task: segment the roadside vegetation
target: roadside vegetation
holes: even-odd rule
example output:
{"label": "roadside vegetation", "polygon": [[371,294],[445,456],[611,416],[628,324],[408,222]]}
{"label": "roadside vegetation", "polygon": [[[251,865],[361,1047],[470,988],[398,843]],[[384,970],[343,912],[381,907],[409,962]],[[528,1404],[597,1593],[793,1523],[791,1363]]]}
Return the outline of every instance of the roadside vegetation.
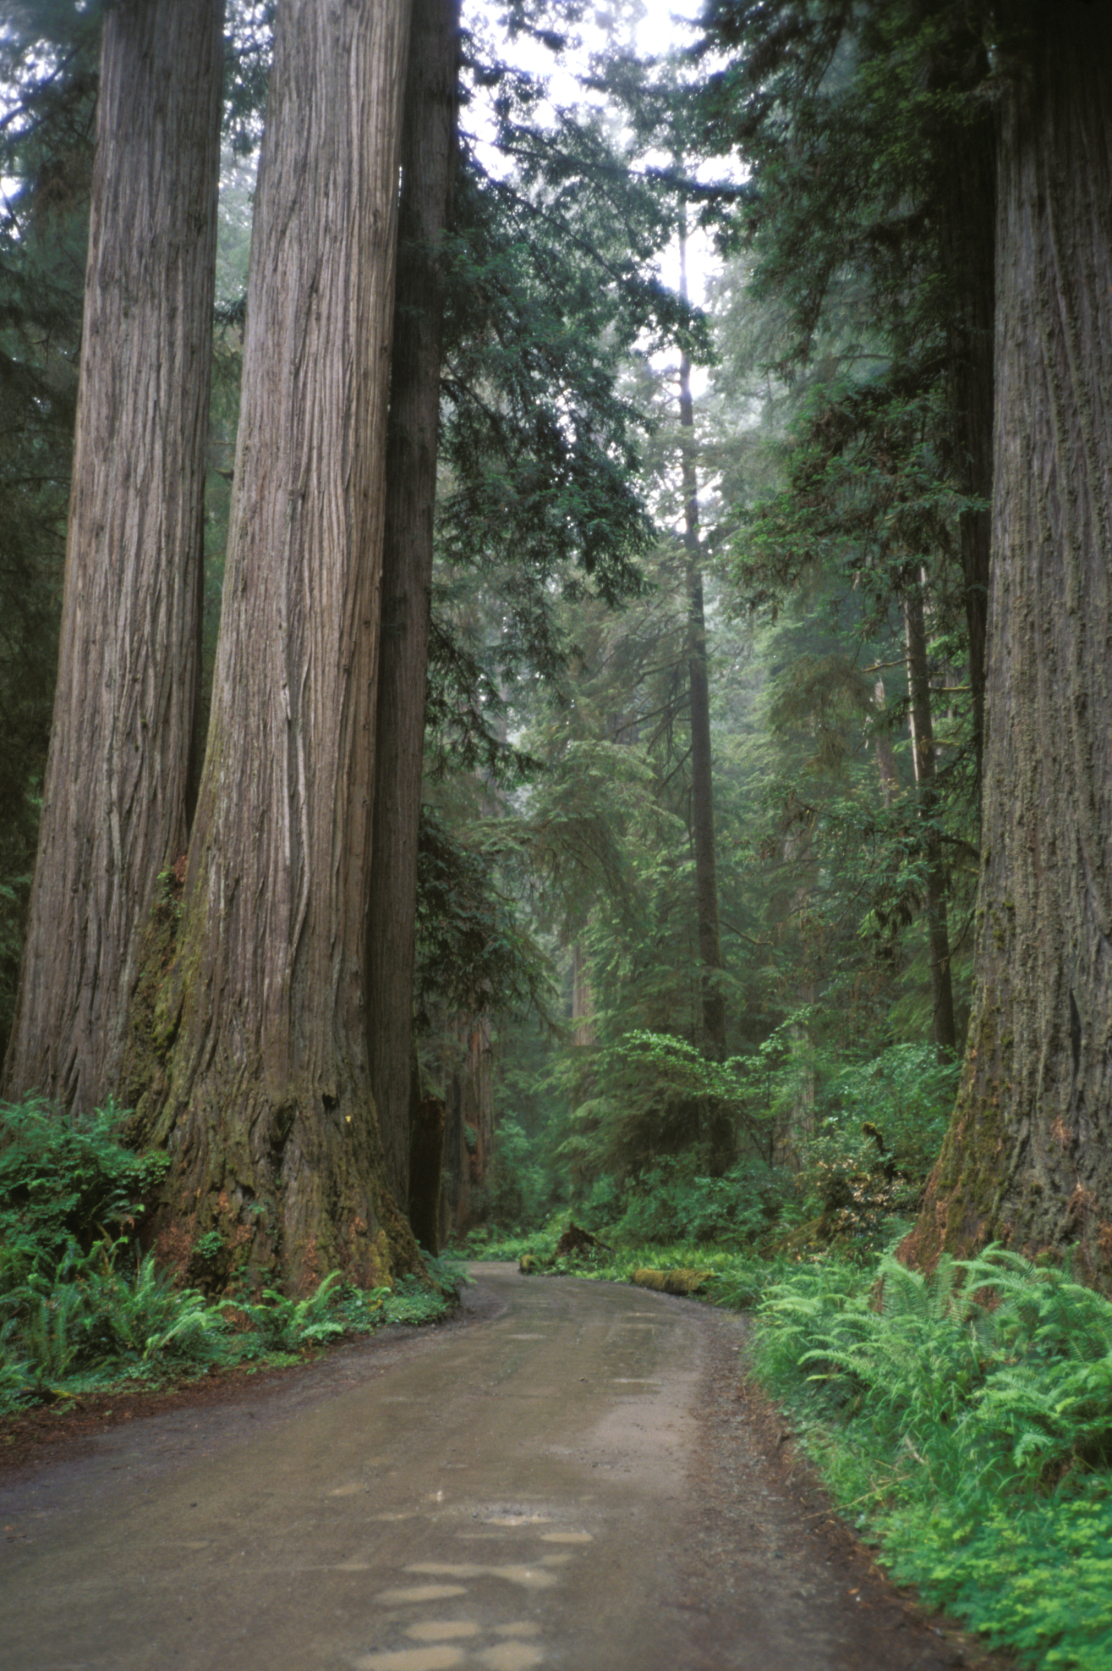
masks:
{"label": "roadside vegetation", "polygon": [[[273,1367],[297,1361],[323,1345],[393,1324],[420,1324],[439,1321],[455,1306],[464,1273],[451,1259],[427,1259],[427,1281],[410,1276],[371,1290],[357,1288],[332,1271],[310,1295],[295,1299],[271,1289],[211,1293],[203,1275],[204,1248],[197,1283],[182,1286],[142,1245],[143,1202],[166,1168],[164,1155],[134,1153],[120,1141],[121,1114],[112,1106],[88,1116],[62,1117],[34,1099],[0,1108],[0,1417],[13,1415],[34,1403],[54,1403],[114,1387],[154,1388],[240,1366]],[[214,1269],[223,1250],[212,1248]]]}

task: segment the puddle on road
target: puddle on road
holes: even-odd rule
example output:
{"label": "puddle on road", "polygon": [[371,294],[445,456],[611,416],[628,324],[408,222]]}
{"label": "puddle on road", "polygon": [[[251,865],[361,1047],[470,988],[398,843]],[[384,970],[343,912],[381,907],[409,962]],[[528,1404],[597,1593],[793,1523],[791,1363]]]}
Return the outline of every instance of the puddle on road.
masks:
{"label": "puddle on road", "polygon": [[346,1497],[366,1492],[371,1488],[364,1482],[353,1482],[329,1490],[327,1495],[331,1497]]}
{"label": "puddle on road", "polygon": [[446,1621],[424,1621],[408,1626],[405,1634],[415,1640],[425,1642],[439,1642],[478,1636],[480,1627],[474,1621],[466,1620]]}
{"label": "puddle on road", "polygon": [[362,1655],[354,1661],[357,1671],[451,1671],[465,1662],[463,1649],[447,1646],[396,1650]]}
{"label": "puddle on road", "polygon": [[450,1584],[428,1584],[388,1590],[379,1593],[376,1599],[386,1605],[417,1604],[453,1598],[466,1594],[465,1586]]}
{"label": "puddle on road", "polygon": [[530,1671],[541,1664],[544,1656],[541,1649],[520,1641],[506,1641],[477,1655],[478,1661],[490,1671]]}
{"label": "puddle on road", "polygon": [[575,1544],[586,1544],[594,1541],[592,1534],[585,1531],[568,1530],[570,1531],[553,1531],[540,1534],[541,1541],[552,1543]]}
{"label": "puddle on road", "polygon": [[408,1565],[405,1571],[418,1575],[469,1578],[490,1576],[503,1579],[529,1589],[545,1589],[554,1586],[558,1581],[555,1575],[538,1565],[514,1564],[497,1565],[493,1564],[422,1562]]}
{"label": "puddle on road", "polygon": [[480,1506],[471,1511],[471,1518],[484,1524],[506,1527],[518,1527],[552,1523],[552,1515],[520,1505],[502,1504]]}

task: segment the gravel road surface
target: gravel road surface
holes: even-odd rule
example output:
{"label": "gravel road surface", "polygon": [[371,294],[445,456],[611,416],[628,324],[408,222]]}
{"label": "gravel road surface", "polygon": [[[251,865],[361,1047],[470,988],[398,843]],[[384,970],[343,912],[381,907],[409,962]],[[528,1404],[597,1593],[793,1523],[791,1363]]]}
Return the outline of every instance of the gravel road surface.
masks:
{"label": "gravel road surface", "polygon": [[797,1470],[773,1412],[744,1392],[737,1369],[743,1319],[631,1287],[519,1276],[511,1266],[483,1266],[459,1324],[345,1347],[262,1396],[239,1393],[228,1405],[176,1411],[111,1429],[0,1486],[0,1668],[4,1671],[634,1671],[931,1671],[979,1661],[964,1640],[890,1589]]}

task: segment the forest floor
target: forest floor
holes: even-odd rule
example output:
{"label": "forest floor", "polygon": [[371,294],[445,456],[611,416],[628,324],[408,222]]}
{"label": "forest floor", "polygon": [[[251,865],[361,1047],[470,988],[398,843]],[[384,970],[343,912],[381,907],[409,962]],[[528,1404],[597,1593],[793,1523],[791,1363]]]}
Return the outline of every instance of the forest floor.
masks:
{"label": "forest floor", "polygon": [[0,1635],[20,1670],[142,1671],[169,1663],[186,1671],[308,1671],[434,1671],[455,1666],[507,1671],[563,1666],[592,1671],[925,1671],[1008,1666],[890,1584],[822,1495],[772,1406],[738,1375],[743,1319],[630,1287],[518,1276],[510,1267],[483,1267],[457,1322],[422,1332],[394,1328],[293,1368],[215,1376],[170,1391],[82,1401],[80,1409],[33,1411],[0,1429],[0,1522],[6,1543],[0,1579]]}

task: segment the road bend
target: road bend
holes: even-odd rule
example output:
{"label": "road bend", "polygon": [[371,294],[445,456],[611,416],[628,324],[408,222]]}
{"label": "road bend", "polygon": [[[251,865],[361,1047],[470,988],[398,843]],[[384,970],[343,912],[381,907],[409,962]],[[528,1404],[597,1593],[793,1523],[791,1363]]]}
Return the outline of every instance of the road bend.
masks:
{"label": "road bend", "polygon": [[571,1671],[932,1671],[956,1663],[954,1647],[890,1597],[886,1606],[831,1553],[779,1474],[747,1440],[737,1372],[742,1319],[631,1287],[519,1276],[511,1266],[480,1266],[467,1322],[404,1339],[345,1347],[268,1396],[158,1416],[108,1431],[64,1461],[15,1480],[0,1491],[0,1666],[5,1671]]}

